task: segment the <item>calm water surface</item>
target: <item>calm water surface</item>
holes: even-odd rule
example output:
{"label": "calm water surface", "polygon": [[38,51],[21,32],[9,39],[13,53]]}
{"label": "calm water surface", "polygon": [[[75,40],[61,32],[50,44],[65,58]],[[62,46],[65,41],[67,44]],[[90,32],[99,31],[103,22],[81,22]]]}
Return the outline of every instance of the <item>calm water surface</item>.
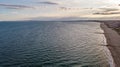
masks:
{"label": "calm water surface", "polygon": [[100,23],[90,22],[19,22],[1,22],[0,25],[0,67],[110,67],[108,61],[108,59],[105,52],[103,47],[106,47],[104,46],[100,46],[104,44],[104,38],[103,34],[98,34],[102,32],[102,31],[100,27]]}

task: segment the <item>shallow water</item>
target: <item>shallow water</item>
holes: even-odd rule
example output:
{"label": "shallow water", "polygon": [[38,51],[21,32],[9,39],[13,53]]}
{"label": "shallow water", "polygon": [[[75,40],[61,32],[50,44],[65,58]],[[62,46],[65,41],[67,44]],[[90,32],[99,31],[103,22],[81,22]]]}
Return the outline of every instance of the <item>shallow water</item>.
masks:
{"label": "shallow water", "polygon": [[1,22],[0,25],[0,66],[5,67],[110,67],[110,65],[108,61],[108,59],[104,50],[104,47],[106,47],[101,45],[105,45],[104,41],[104,37],[103,34],[99,34],[103,32],[102,31],[100,27],[100,23],[90,22]]}

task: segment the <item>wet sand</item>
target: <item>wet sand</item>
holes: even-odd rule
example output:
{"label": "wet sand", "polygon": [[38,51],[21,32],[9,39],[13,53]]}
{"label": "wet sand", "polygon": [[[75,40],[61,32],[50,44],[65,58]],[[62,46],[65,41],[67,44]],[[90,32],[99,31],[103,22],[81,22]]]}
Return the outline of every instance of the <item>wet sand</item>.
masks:
{"label": "wet sand", "polygon": [[[114,60],[115,66],[116,67],[120,67],[120,36],[116,31],[111,28],[108,28],[110,27],[106,24],[110,24],[111,26],[111,23],[104,23],[106,22],[102,23],[101,22],[101,26],[104,31],[105,36],[106,36],[108,46],[107,44],[107,46],[111,53]],[[114,23],[114,22],[113,21],[113,23]]]}

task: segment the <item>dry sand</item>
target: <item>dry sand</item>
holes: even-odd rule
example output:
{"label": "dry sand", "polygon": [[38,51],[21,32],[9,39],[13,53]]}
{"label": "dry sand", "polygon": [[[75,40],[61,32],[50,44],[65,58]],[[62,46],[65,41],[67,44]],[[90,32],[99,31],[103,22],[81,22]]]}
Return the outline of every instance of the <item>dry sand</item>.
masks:
{"label": "dry sand", "polygon": [[[101,23],[101,26],[104,31],[107,41],[108,45],[107,46],[111,53],[114,60],[115,66],[116,67],[120,67],[120,35],[114,30],[113,30],[106,25],[108,24],[112,24],[110,23]],[[114,22],[113,21],[113,23],[114,23]]]}

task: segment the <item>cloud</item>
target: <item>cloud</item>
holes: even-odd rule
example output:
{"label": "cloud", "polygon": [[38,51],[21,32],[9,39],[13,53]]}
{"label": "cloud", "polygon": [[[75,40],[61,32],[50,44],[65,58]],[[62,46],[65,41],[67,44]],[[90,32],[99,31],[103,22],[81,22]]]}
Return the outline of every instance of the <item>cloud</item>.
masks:
{"label": "cloud", "polygon": [[5,4],[0,3],[0,7],[3,7],[9,9],[22,9],[33,8],[31,9],[35,8],[33,7],[22,5],[17,5]]}
{"label": "cloud", "polygon": [[67,10],[67,7],[60,7],[61,10]]}
{"label": "cloud", "polygon": [[81,8],[77,8],[73,7],[75,8],[71,7],[59,7],[59,9],[64,10],[81,10]]}
{"label": "cloud", "polygon": [[111,15],[116,14],[120,14],[120,12],[111,12],[107,13],[103,12],[100,13],[100,12],[96,13],[92,13],[95,15]]}
{"label": "cloud", "polygon": [[120,9],[112,8],[98,8],[104,11],[105,12],[117,11]]}
{"label": "cloud", "polygon": [[116,14],[120,14],[120,13],[119,9],[111,8],[99,8],[101,11],[102,9],[102,11],[94,13],[92,14],[95,15],[111,15]]}
{"label": "cloud", "polygon": [[59,3],[58,3],[47,1],[43,2],[39,2],[37,3],[43,4],[54,5],[59,5]]}
{"label": "cloud", "polygon": [[117,5],[120,6],[120,4]]}

